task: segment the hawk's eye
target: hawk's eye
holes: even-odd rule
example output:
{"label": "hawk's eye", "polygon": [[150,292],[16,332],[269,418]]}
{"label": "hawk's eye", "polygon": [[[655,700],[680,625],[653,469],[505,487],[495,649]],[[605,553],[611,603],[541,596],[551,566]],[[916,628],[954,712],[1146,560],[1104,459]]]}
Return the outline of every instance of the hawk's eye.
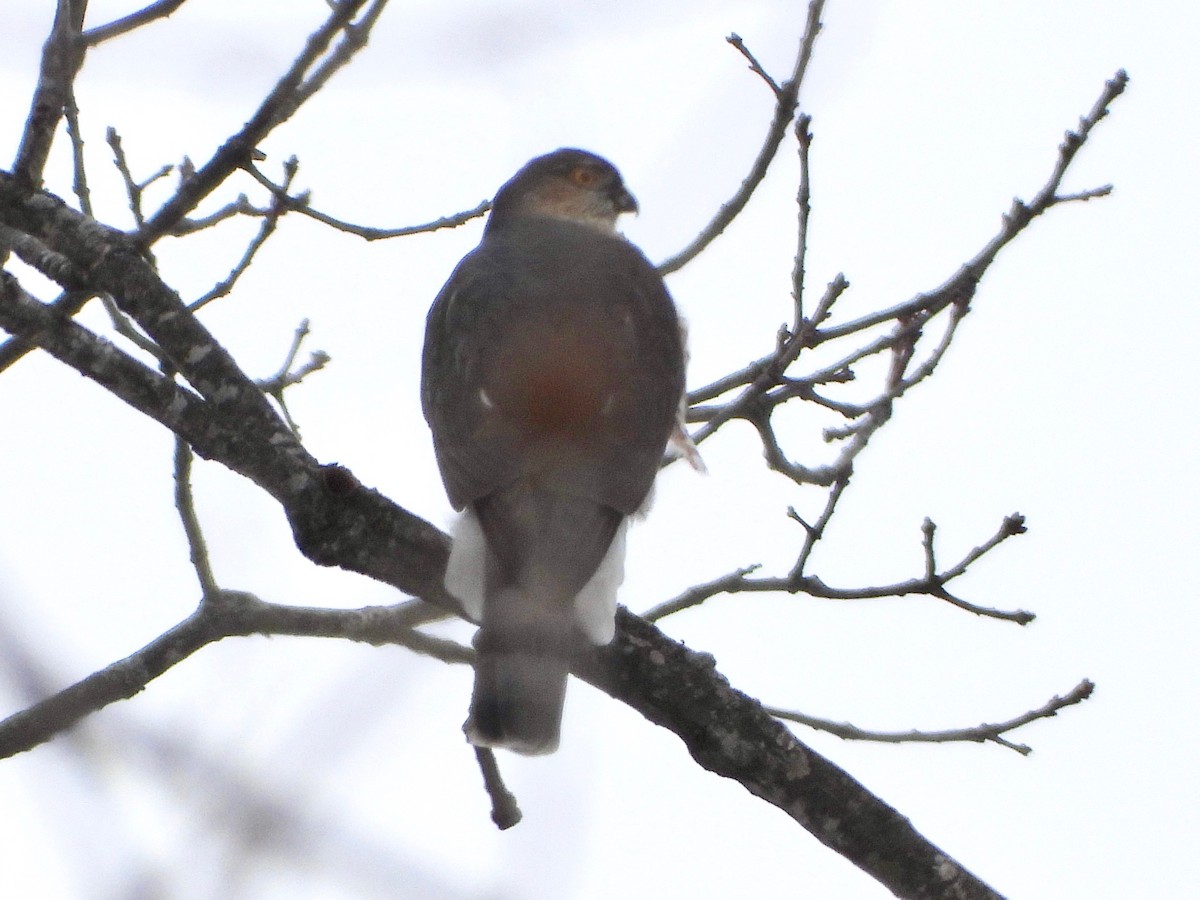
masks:
{"label": "hawk's eye", "polygon": [[569,178],[576,186],[587,188],[593,188],[600,182],[600,173],[593,168],[584,166],[576,166],[569,174]]}

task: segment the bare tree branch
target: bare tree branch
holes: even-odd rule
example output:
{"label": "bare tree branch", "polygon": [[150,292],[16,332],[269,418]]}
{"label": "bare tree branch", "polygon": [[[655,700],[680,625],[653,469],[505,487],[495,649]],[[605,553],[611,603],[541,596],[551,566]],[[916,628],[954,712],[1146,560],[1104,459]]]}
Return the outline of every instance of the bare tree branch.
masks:
{"label": "bare tree branch", "polygon": [[[588,680],[682,736],[696,760],[716,773],[736,778],[757,795],[779,806],[822,840],[887,883],[902,896],[921,896],[912,889],[936,858],[944,877],[967,897],[997,896],[923,838],[904,819],[823,758],[811,752],[746,697],[733,691],[713,668],[711,659],[691,652],[632,615],[620,613],[618,637],[577,670]],[[50,699],[0,723],[0,757],[33,747],[101,705],[131,696],[168,667],[224,635],[256,633],[325,634],[333,620],[351,639],[405,642],[412,635],[371,610],[355,613],[275,607],[246,595],[224,592],[203,603],[195,614],[127,660],[107,668]],[[392,547],[386,535],[407,531],[409,515],[351,481],[347,474],[329,479],[322,499],[306,491],[296,499],[313,507],[305,519],[289,508],[300,546],[316,561],[364,571],[363,555],[383,546],[394,576],[406,587],[419,583],[439,592],[447,556],[444,535],[438,548],[413,546],[411,539]],[[23,324],[13,313],[15,278],[0,280],[0,324],[7,329]],[[62,358],[86,354],[32,328],[42,343]],[[328,537],[301,533],[315,517],[328,522]],[[276,449],[276,462],[294,472],[294,457]],[[81,344],[78,324],[57,322]],[[898,855],[881,863],[880,845],[892,848]],[[222,460],[228,464],[240,454],[225,453]],[[902,859],[902,872],[890,871]],[[376,578],[385,572],[373,565]]]}
{"label": "bare tree branch", "polygon": [[620,609],[617,639],[577,671],[587,680],[680,737],[694,760],[709,771],[739,781],[749,792],[781,809],[818,839],[887,886],[896,896],[906,898],[1001,898],[994,891],[924,837],[905,818],[824,757],[799,742],[791,732],[753,700],[730,686],[715,668],[714,659],[668,639],[652,625]]}
{"label": "bare tree branch", "polygon": [[106,140],[113,152],[115,165],[125,186],[129,209],[133,215],[136,226],[140,229],[146,224],[142,201],[145,189],[168,174],[175,168],[169,165],[163,166],[157,171],[139,182],[132,174],[120,135],[115,128],[110,126],[106,133]]}
{"label": "bare tree branch", "polygon": [[74,80],[82,64],[86,48],[79,38],[86,7],[86,0],[57,0],[57,8],[50,35],[44,45],[38,83],[13,167],[13,175],[26,187],[40,188],[43,173],[56,132],[72,94]]}
{"label": "bare tree branch", "polygon": [[[754,701],[734,690],[714,669],[712,658],[671,641],[652,626],[621,610],[617,640],[580,663],[576,671],[598,687],[679,735],[701,766],[741,782],[752,793],[781,808],[822,841],[888,885],[900,897],[921,897],[930,871],[937,871],[948,891],[936,896],[993,898],[999,896],[920,835],[909,822],[820,755],[805,747]],[[32,748],[97,708],[132,696],[169,667],[216,640],[233,635],[282,634],[340,637],[376,644],[395,643],[411,647],[414,635],[393,608],[375,607],[349,611],[276,606],[239,592],[223,591],[203,602],[193,615],[127,659],[117,662],[46,700],[0,722],[0,759]],[[438,656],[450,658],[451,650],[439,645]],[[511,812],[501,808],[500,825]],[[458,661],[470,661],[464,647]],[[492,784],[493,798],[505,799]]]}
{"label": "bare tree branch", "polygon": [[[443,584],[449,539],[430,524],[360,484],[348,470],[316,462],[256,385],[155,271],[146,254],[157,237],[187,226],[185,217],[240,167],[254,174],[255,146],[362,47],[386,0],[342,0],[248,123],[197,170],[182,167],[179,190],[132,237],[104,226],[35,188],[87,40],[79,39],[83,5],[63,0],[43,58],[43,79],[13,174],[0,173],[0,240],[67,290],[54,306],[38,302],[7,271],[0,271],[0,325],[14,337],[1,350],[37,345],[177,434],[194,451],[254,481],[282,505],[301,551],[314,562],[362,573],[461,615]],[[1067,134],[1050,180],[1028,205],[1016,200],[997,235],[940,288],[890,309],[835,325],[826,324],[847,283],[839,275],[806,319],[801,302],[807,222],[806,172],[798,197],[801,230],[795,268],[796,322],[779,333],[774,352],[692,395],[707,402],[736,391],[738,396],[707,411],[698,441],[736,417],[756,425],[771,465],[795,481],[827,487],[825,507],[812,524],[793,514],[805,531],[797,562],[784,578],[752,577],[753,566],[697,587],[651,613],[663,616],[728,591],[783,591],[841,600],[923,593],[980,614],[1025,623],[1032,614],[985,609],[950,595],[945,584],[1024,526],[1018,515],[1007,518],[998,533],[946,570],[937,571],[932,521],[922,528],[924,571],[907,582],[861,588],[832,588],[807,570],[810,553],[820,540],[849,481],[855,457],[890,416],[894,400],[932,373],[948,346],[983,274],[1000,249],[1050,206],[1103,195],[1107,188],[1062,195],[1061,181],[1076,152],[1128,80],[1119,71],[1078,129]],[[996,893],[922,837],[906,819],[800,741],[756,702],[730,687],[709,658],[670,640],[649,623],[621,610],[614,642],[577,662],[576,673],[680,737],[698,764],[741,783],[903,897],[997,897]],[[238,634],[297,634],[399,644],[453,662],[470,663],[472,650],[413,630],[436,614],[423,605],[337,610],[287,607],[219,587],[206,561],[196,564],[204,597],[195,613],[142,649],[0,723],[0,757],[29,749],[105,705],[134,695],[162,672],[209,643]],[[821,1],[813,0],[792,77],[776,87],[778,104],[765,143],[741,188],[688,248],[662,265],[673,272],[703,250],[738,215],[760,183],[795,114],[797,93],[820,25]],[[828,436],[842,443],[835,463],[808,467],[789,460],[770,423],[773,410],[799,396],[851,420]],[[154,371],[64,315],[64,310],[92,295],[107,296],[160,350],[170,376]],[[888,372],[875,399],[857,405],[817,395],[813,387],[848,382],[859,359],[890,353]],[[787,372],[804,350],[878,326],[891,331],[842,357],[850,361],[797,378]],[[202,535],[190,509],[189,451],[177,458],[177,490],[193,556],[204,560]],[[938,346],[920,362],[916,347],[933,317],[944,313],[946,326]],[[511,820],[507,793],[480,759],[499,819]],[[308,201],[267,182],[279,211]],[[1069,703],[1058,698],[1012,722],[1050,716]],[[170,12],[159,2],[136,13],[143,24]],[[1003,743],[1004,722],[980,739]],[[1091,692],[1085,681],[1067,698],[1077,703]],[[801,117],[796,136],[806,153],[807,121]],[[291,377],[292,351],[279,384]]]}
{"label": "bare tree branch", "polygon": [[184,236],[207,229],[240,215],[259,217],[272,215],[273,207],[262,208],[254,206],[245,194],[239,194],[237,198],[214,212],[201,216],[184,218],[169,232],[174,237]]}
{"label": "bare tree branch", "polygon": [[[713,219],[688,246],[658,265],[658,270],[664,275],[677,271],[697,256],[723,232],[742,211],[765,175],[780,146],[795,113],[799,89],[811,58],[813,47],[821,26],[820,19],[824,5],[823,0],[810,0],[804,35],[791,76],[775,91],[777,100],[774,114],[762,147],[752,165],[749,173],[731,199],[722,205]],[[735,34],[728,40],[745,55],[749,54],[740,43]],[[774,81],[759,67],[759,71],[773,87]]]}
{"label": "bare tree branch", "polygon": [[[909,581],[866,588],[832,588],[805,570],[816,543],[822,538],[850,478],[856,460],[874,435],[893,415],[895,401],[932,374],[944,356],[968,310],[976,285],[1000,250],[1044,211],[1057,203],[1106,195],[1109,187],[1065,196],[1058,191],[1072,158],[1128,81],[1123,70],[1111,78],[1076,132],[1068,132],[1048,181],[1027,205],[1018,200],[1003,220],[1001,230],[943,286],[906,303],[840,325],[824,326],[835,301],[848,286],[840,276],[830,284],[810,319],[801,319],[804,261],[808,221],[807,120],[798,121],[796,132],[803,164],[798,199],[798,248],[793,276],[798,327],[780,333],[774,352],[688,395],[691,403],[710,401],[740,387],[739,395],[729,401],[690,408],[688,421],[705,423],[693,436],[697,444],[712,436],[723,424],[738,418],[751,422],[758,432],[768,467],[799,485],[814,485],[829,488],[825,506],[816,523],[808,524],[792,509],[788,513],[805,528],[805,539],[790,573],[784,578],[749,578],[740,571],[700,586],[650,611],[657,617],[695,605],[716,594],[758,591],[787,591],[834,599],[861,599],[923,593],[977,615],[1025,624],[1035,618],[1029,611],[997,609],[974,604],[950,592],[944,585],[977,558],[1009,535],[1023,531],[1020,516],[1010,517],[991,541],[957,566],[937,576],[932,557],[932,529],[928,533],[926,575]],[[823,465],[802,464],[789,458],[774,430],[774,411],[797,397],[815,403],[850,420],[846,425],[825,430],[826,440],[843,442],[835,459]],[[845,403],[816,393],[815,384],[853,380],[855,363],[886,350],[893,356],[882,390],[869,402]],[[864,332],[891,322],[891,331],[853,349],[843,357],[805,376],[789,374],[803,350]],[[941,313],[946,323],[938,344],[920,364],[910,369],[925,328]]]}
{"label": "bare tree branch", "polygon": [[64,110],[72,151],[73,170],[74,176],[73,189],[80,203],[80,208],[86,215],[93,216],[93,211],[84,158],[84,142],[80,125],[79,112],[72,85],[65,104]]}
{"label": "bare tree branch", "polygon": [[811,124],[811,116],[803,114],[796,118],[794,130],[796,136],[800,171],[797,192],[797,245],[792,276],[792,288],[794,304],[793,331],[798,331],[802,326],[804,319],[805,262],[807,250],[811,201],[809,154],[812,138],[809,128]]}
{"label": "bare tree branch", "polygon": [[734,47],[748,62],[750,70],[761,77],[766,84],[770,87],[777,99],[781,96],[782,90],[778,83],[767,73],[753,54],[746,46],[742,38],[737,33],[731,33],[726,39],[727,43]]}
{"label": "bare tree branch", "polygon": [[1108,113],[1108,108],[1124,91],[1130,79],[1124,70],[1119,70],[1106,83],[1100,96],[1088,114],[1080,119],[1079,129],[1066,133],[1050,177],[1028,204],[1015,198],[1009,211],[1003,216],[1001,229],[980,251],[941,286],[926,294],[921,294],[906,302],[838,325],[819,330],[816,338],[819,343],[857,332],[885,322],[922,311],[933,314],[953,303],[965,302],[974,295],[975,285],[1002,249],[1019,235],[1031,221],[1055,205],[1072,200],[1104,196],[1112,192],[1109,185],[1092,191],[1060,197],[1057,193],[1068,167],[1095,127]]}
{"label": "bare tree branch", "polygon": [[[32,342],[188,441],[195,451],[251,479],[283,504],[301,551],[319,565],[338,565],[387,583],[459,615],[462,607],[445,590],[441,576],[448,553],[448,538],[426,522],[362,486],[345,468],[320,465],[299,445],[290,429],[273,414],[260,390],[241,373],[208,376],[213,398],[205,400],[137,361],[69,319],[63,319],[21,289],[14,276],[0,270],[0,328]],[[130,291],[155,292],[143,280],[145,274],[132,265],[114,270],[130,280]],[[194,357],[209,358],[219,346],[198,340]],[[195,338],[191,329],[169,330],[171,343]],[[3,180],[0,176],[0,213],[3,217]],[[204,360],[192,359],[193,376],[205,381],[193,368]],[[176,318],[190,317],[179,304]]]}
{"label": "bare tree branch", "polygon": [[[234,171],[252,162],[258,144],[275,128],[293,115],[305,99],[365,44],[370,25],[374,23],[387,0],[375,0],[363,18],[365,30],[353,31],[353,21],[369,0],[343,0],[332,8],[327,21],[311,35],[304,50],[240,131],[225,142],[212,158],[181,183],[177,192],[150,219],[138,235],[139,245],[147,246],[157,237],[170,231],[188,213],[223,182]],[[341,32],[342,44],[330,51],[330,47]],[[328,64],[323,67],[317,64],[326,56]]]}
{"label": "bare tree branch", "polygon": [[887,743],[942,743],[959,742],[994,743],[1028,756],[1033,749],[1025,744],[1012,743],[1004,735],[1037,720],[1056,716],[1060,710],[1090,698],[1096,686],[1085,678],[1064,696],[1055,696],[1042,706],[1003,722],[939,731],[919,731],[887,732],[866,730],[852,724],[824,719],[799,712],[764,705],[764,711],[777,718],[797,723],[850,740]]}
{"label": "bare tree branch", "polygon": [[82,35],[84,42],[90,47],[110,39],[120,36],[159,19],[167,17],[179,9],[186,0],[157,0],[141,10],[127,15],[108,24],[87,30]]}
{"label": "bare tree branch", "polygon": [[175,436],[174,465],[175,503],[187,540],[191,562],[198,578],[203,598],[215,598],[220,589],[212,569],[206,543],[195,507],[191,481],[193,455],[191,449],[183,438]]}
{"label": "bare tree branch", "polygon": [[474,747],[475,755],[483,777],[485,788],[492,802],[492,820],[500,830],[506,830],[518,824],[522,818],[522,813],[517,804],[515,796],[508,790],[503,781],[493,752],[490,748]]}
{"label": "bare tree branch", "polygon": [[330,360],[329,355],[320,350],[312,352],[308,361],[297,368],[293,368],[301,345],[309,333],[309,320],[303,320],[294,332],[293,340],[282,366],[272,377],[258,382],[258,386],[266,394],[276,401],[290,429],[299,437],[300,433],[297,423],[293,419],[288,408],[285,397],[286,389],[301,382],[306,376],[323,368]]}
{"label": "bare tree branch", "polygon": [[[0,344],[0,374],[37,347],[34,343],[19,337],[12,337]],[[63,292],[49,307],[53,314],[68,317],[77,313],[94,295],[85,290]]]}
{"label": "bare tree branch", "polygon": [[46,195],[29,196],[12,177],[0,172],[0,222],[51,248],[69,261],[70,270],[56,278],[66,288],[76,287],[76,272],[85,272],[96,292],[111,295],[119,308],[139,324],[201,395],[229,411],[237,410],[250,430],[259,429],[260,439],[306,456],[253,383],[241,371],[234,360],[195,317],[189,314],[176,293],[166,286],[125,234],[101,226]]}
{"label": "bare tree branch", "polygon": [[[285,209],[297,212],[338,230],[355,235],[369,241],[427,233],[446,228],[453,228],[486,214],[491,209],[491,200],[485,200],[472,209],[446,216],[424,224],[386,228],[360,225],[343,220],[319,211],[312,207],[307,193],[297,196],[289,195],[287,184],[277,185],[269,179],[254,165],[246,165],[245,170],[268,190]],[[294,163],[294,157],[288,163]]]}
{"label": "bare tree branch", "polygon": [[1025,533],[1024,517],[1017,514],[1005,518],[999,531],[983,544],[974,548],[958,564],[938,573],[932,554],[932,522],[926,519],[922,529],[926,569],[921,577],[888,584],[846,588],[829,586],[819,576],[803,574],[813,547],[825,530],[847,482],[838,481],[827,496],[825,508],[815,524],[806,523],[793,509],[788,514],[805,529],[806,537],[796,565],[786,577],[749,577],[759,566],[748,566],[706,583],[690,588],[678,597],[653,608],[643,615],[651,622],[692,607],[720,594],[757,593],[803,593],[815,598],[837,600],[861,600],[895,598],[917,594],[935,597],[979,616],[1014,622],[1023,625],[1033,622],[1035,615],[1025,610],[1005,611],[975,605],[951,595],[945,588],[947,582],[964,574],[969,566],[1009,537]]}
{"label": "bare tree branch", "polygon": [[[693,437],[699,444],[728,421],[745,416],[776,385],[805,348],[811,348],[891,322],[896,325],[892,334],[855,350],[844,359],[822,371],[826,374],[840,371],[856,360],[894,345],[928,322],[933,316],[951,307],[956,320],[966,314],[977,284],[1001,250],[1037,217],[1058,203],[1107,195],[1112,189],[1108,186],[1079,194],[1061,195],[1057,193],[1070,162],[1129,81],[1123,69],[1115,74],[1076,131],[1067,132],[1050,177],[1028,205],[1017,199],[1003,219],[1001,229],[943,285],[908,301],[837,325],[822,327],[834,302],[849,286],[840,274],[828,287],[813,316],[779,343],[775,351],[740,370],[689,393],[689,404],[704,403],[740,387],[746,388],[738,398],[723,405],[704,409],[701,419],[706,425]],[[900,380],[872,404],[893,400],[930,373],[949,345],[957,321],[951,321],[942,345],[916,377]],[[796,466],[797,480],[829,485],[832,481],[830,470],[814,471]],[[796,394],[784,394],[779,399],[788,399]],[[801,262],[804,254],[798,251],[797,258]]]}
{"label": "bare tree branch", "polygon": [[[271,207],[263,218],[258,231],[249,243],[240,259],[226,277],[187,307],[195,312],[213,301],[229,295],[239,279],[248,269],[258,252],[275,232],[280,218],[288,209],[278,202],[273,202]],[[285,191],[296,173],[296,166],[293,159],[285,169]]]}
{"label": "bare tree branch", "polygon": [[0,758],[6,758],[41,744],[91,713],[120,700],[132,698],[154,679],[202,648],[223,638],[256,634],[331,637],[378,645],[395,644],[451,662],[471,663],[474,652],[458,644],[414,631],[403,607],[370,607],[348,610],[288,606],[266,603],[248,593],[220,590],[203,600],[195,613],[130,656],[112,664],[44,700],[0,722]]}
{"label": "bare tree branch", "polygon": [[640,614],[648,622],[656,622],[668,616],[699,605],[711,597],[727,593],[736,593],[745,582],[745,577],[760,568],[759,563],[741,568],[711,581],[691,587],[675,598],[657,605]]}

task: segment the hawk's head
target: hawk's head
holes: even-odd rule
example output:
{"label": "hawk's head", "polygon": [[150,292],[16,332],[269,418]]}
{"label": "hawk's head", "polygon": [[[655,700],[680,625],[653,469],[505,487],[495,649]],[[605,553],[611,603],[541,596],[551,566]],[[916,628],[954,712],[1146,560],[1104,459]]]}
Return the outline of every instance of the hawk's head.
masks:
{"label": "hawk's head", "polygon": [[617,218],[621,213],[638,211],[637,202],[624,185],[619,173],[610,162],[594,154],[579,149],[565,148],[533,159],[500,188],[494,200],[488,228],[502,227],[506,221],[526,216],[545,217],[576,222],[610,234],[615,231]]}

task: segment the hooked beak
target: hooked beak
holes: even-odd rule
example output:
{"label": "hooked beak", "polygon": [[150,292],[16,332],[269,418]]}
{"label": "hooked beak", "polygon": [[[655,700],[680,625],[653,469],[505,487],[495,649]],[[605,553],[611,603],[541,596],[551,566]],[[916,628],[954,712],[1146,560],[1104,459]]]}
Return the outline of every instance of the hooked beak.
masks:
{"label": "hooked beak", "polygon": [[618,213],[639,213],[639,207],[635,197],[622,185],[617,190],[612,197],[613,204]]}

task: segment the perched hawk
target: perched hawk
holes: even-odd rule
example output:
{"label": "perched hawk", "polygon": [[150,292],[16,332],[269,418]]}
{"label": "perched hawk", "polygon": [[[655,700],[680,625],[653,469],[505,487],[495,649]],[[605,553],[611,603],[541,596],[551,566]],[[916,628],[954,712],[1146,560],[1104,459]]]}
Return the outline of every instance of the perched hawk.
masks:
{"label": "perched hawk", "polygon": [[429,312],[423,356],[422,402],[449,500],[462,514],[455,527],[445,586],[481,624],[473,643],[478,651],[473,696],[464,729],[470,742],[533,755],[556,749],[570,660],[588,642],[603,646],[613,637],[617,587],[622,580],[626,519],[645,504],[676,422],[684,387],[685,354],[677,312],[662,280],[646,257],[616,231],[617,217],[638,207],[613,165],[583,150],[562,149],[530,161],[498,191],[480,245],[460,262]]}

